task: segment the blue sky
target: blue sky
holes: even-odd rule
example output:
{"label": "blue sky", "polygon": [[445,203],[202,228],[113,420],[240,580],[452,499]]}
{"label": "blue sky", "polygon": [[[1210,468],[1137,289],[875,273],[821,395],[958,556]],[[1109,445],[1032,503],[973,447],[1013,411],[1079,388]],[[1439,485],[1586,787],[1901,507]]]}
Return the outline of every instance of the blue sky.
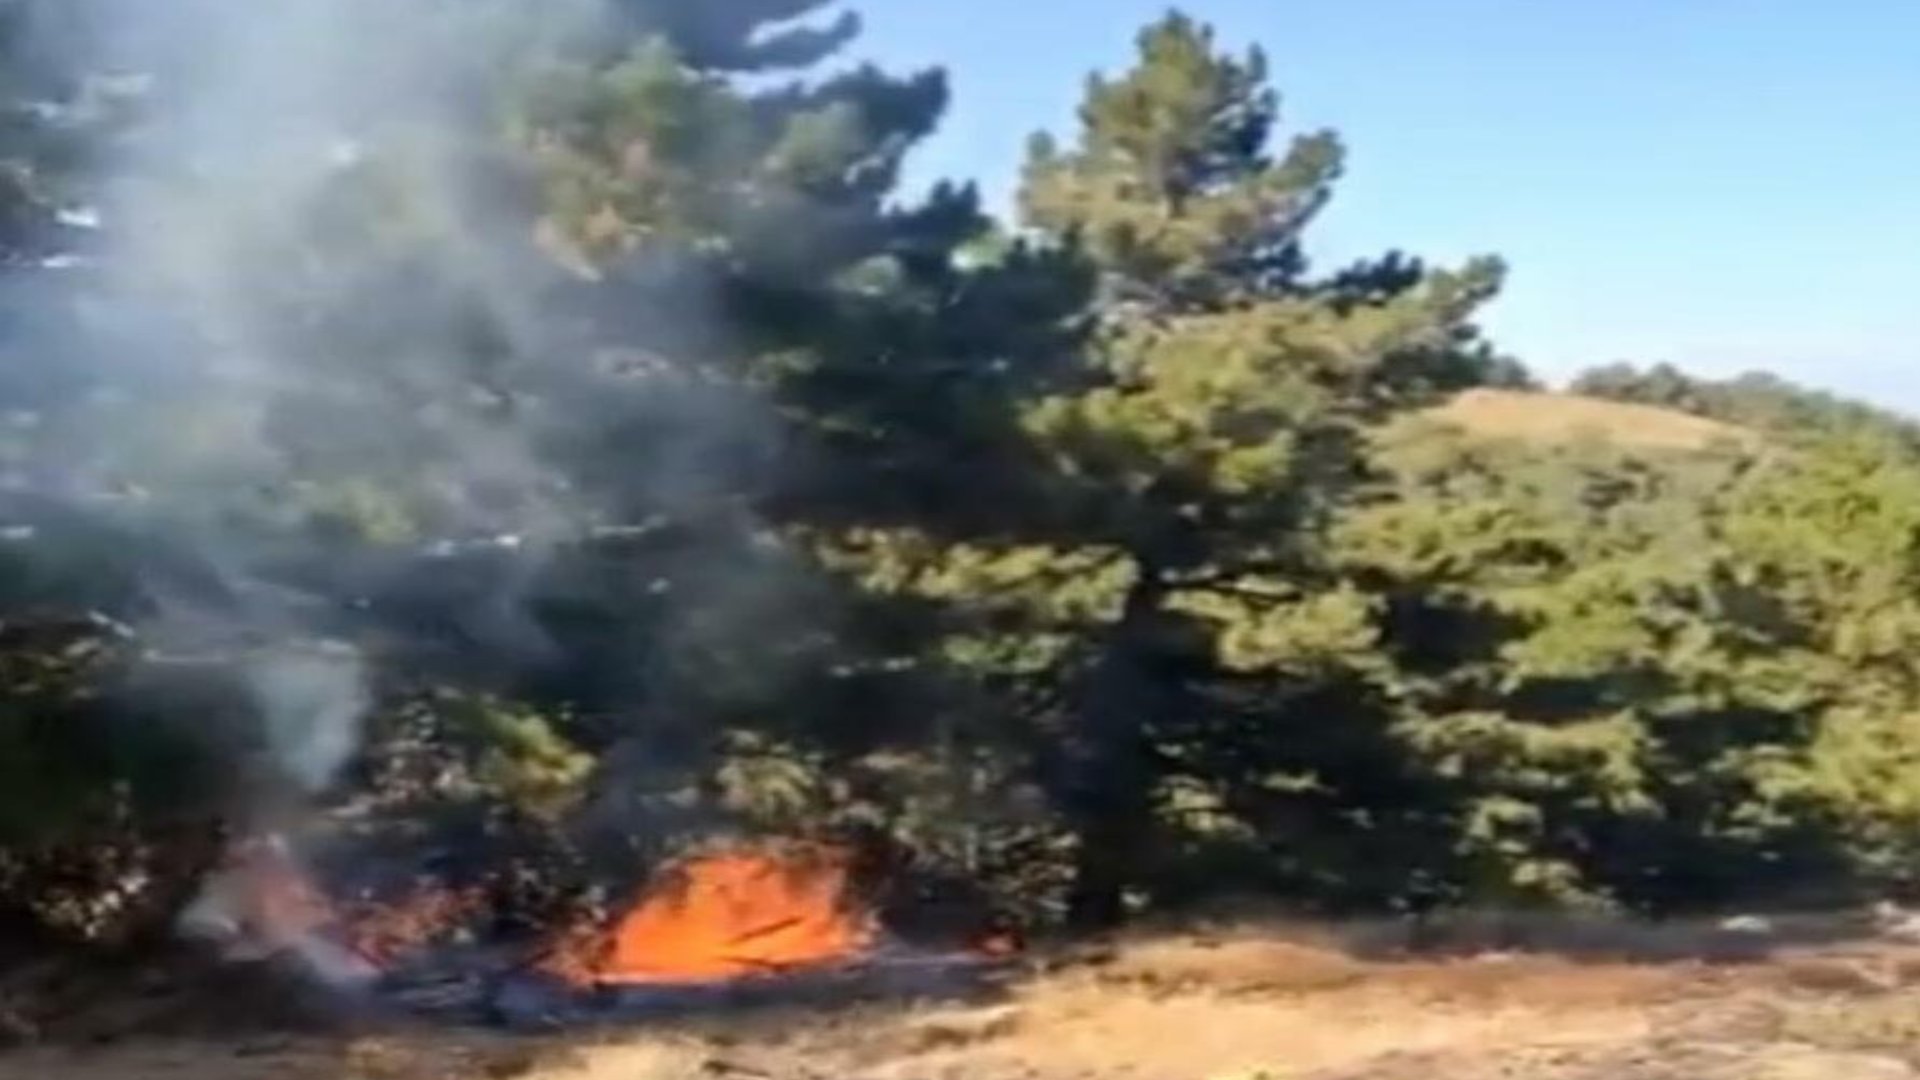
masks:
{"label": "blue sky", "polygon": [[[1492,251],[1512,263],[1511,284],[1486,321],[1500,343],[1549,378],[1612,359],[1667,360],[1709,375],[1758,367],[1920,412],[1920,0],[1305,0],[1186,0],[1185,9],[1216,24],[1227,44],[1261,43],[1270,53],[1291,128],[1336,127],[1350,145],[1350,172],[1312,245],[1321,258],[1339,260],[1396,246],[1441,262]],[[974,177],[1004,200],[1031,129],[1068,127],[1085,73],[1126,63],[1136,27],[1166,10],[1166,0],[863,0],[869,30],[861,50],[892,65],[944,64],[954,77],[956,106],[938,140],[915,159],[916,176]]]}

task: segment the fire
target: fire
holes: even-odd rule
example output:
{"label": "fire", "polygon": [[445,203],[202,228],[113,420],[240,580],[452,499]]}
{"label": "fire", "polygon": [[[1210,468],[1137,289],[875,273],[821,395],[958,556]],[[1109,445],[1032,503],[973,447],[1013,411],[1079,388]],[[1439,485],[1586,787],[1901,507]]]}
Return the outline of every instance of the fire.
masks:
{"label": "fire", "polygon": [[878,928],[872,913],[855,904],[850,857],[838,849],[806,848],[736,850],[695,857],[667,870],[636,904],[604,931],[564,935],[544,965],[547,971],[577,985],[677,983],[729,980],[827,965],[859,956],[874,944]]}
{"label": "fire", "polygon": [[[686,859],[664,869],[631,906],[607,923],[575,927],[552,938],[534,961],[536,969],[577,988],[727,982],[873,959],[883,933],[851,850],[821,845],[785,844],[724,849]],[[313,975],[338,988],[366,988],[386,977],[404,980],[416,959],[429,970],[442,961],[437,948],[482,925],[491,906],[483,889],[458,890],[425,880],[399,895],[335,904],[318,888],[285,841],[270,835],[238,845],[184,918],[184,927],[235,960],[296,959]],[[1024,949],[1017,927],[990,921],[966,935],[960,951],[984,959],[1008,957]]]}

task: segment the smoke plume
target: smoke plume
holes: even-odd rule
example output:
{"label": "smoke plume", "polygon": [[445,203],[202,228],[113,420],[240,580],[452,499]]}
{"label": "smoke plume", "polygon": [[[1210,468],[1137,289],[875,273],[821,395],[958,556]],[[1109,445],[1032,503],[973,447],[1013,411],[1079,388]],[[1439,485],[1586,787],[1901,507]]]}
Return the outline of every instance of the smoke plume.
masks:
{"label": "smoke plume", "polygon": [[[6,377],[11,406],[5,480],[11,539],[58,554],[77,523],[117,547],[138,592],[127,614],[154,657],[236,663],[259,714],[259,738],[287,783],[318,792],[352,753],[368,698],[364,662],[341,640],[340,581],[315,582],[314,523],[332,521],[356,543],[339,551],[446,552],[484,543],[516,550],[523,566],[584,521],[572,491],[544,456],[549,418],[517,392],[550,376],[564,343],[536,299],[557,269],[535,251],[523,211],[476,181],[509,53],[530,55],[529,27],[559,38],[588,25],[581,5],[377,0],[87,0],[86,34],[64,25],[62,61],[95,76],[58,114],[73,127],[112,112],[126,117],[61,215],[78,240],[14,281],[19,366]],[[480,631],[538,646],[510,595],[527,571],[503,575]],[[59,280],[73,302],[32,308],[47,280]]]}
{"label": "smoke plume", "polygon": [[[95,140],[89,168],[62,198],[63,242],[36,266],[0,279],[9,363],[0,390],[0,541],[69,603],[77,584],[165,672],[237,689],[250,724],[241,749],[206,736],[214,753],[233,756],[242,828],[297,835],[303,814],[354,758],[384,664],[367,642],[400,638],[424,654],[449,639],[467,667],[558,652],[524,602],[555,554],[583,542],[645,542],[666,518],[728,536],[736,547],[756,529],[732,492],[777,453],[764,402],[658,356],[724,356],[729,339],[697,273],[636,263],[589,273],[550,252],[538,184],[506,120],[509,102],[550,56],[595,40],[597,0],[73,0],[93,17],[45,40],[63,65],[92,75],[48,114]],[[676,705],[664,655],[732,654],[727,671],[683,676],[706,684],[778,679],[773,650],[715,649],[715,639],[766,639],[774,618],[811,618],[778,554],[680,540],[662,565],[623,569],[637,597],[701,617],[610,633],[560,676],[593,665],[600,695]],[[425,592],[460,624],[423,633],[392,613]],[[227,886],[210,879],[196,917],[207,926],[231,926]]]}

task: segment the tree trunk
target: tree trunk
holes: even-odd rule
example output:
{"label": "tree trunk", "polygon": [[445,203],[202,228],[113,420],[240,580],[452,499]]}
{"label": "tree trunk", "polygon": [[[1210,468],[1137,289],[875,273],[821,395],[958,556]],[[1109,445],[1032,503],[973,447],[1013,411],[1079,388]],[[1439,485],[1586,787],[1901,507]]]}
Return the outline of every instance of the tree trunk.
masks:
{"label": "tree trunk", "polygon": [[1077,845],[1073,882],[1068,895],[1066,916],[1070,928],[1079,932],[1100,933],[1118,928],[1126,920],[1125,892],[1134,881],[1135,856],[1144,849],[1152,809],[1143,798],[1137,808],[1112,807],[1103,817],[1084,816],[1076,823]]}
{"label": "tree trunk", "polygon": [[1079,697],[1068,739],[1066,815],[1077,841],[1073,881],[1068,898],[1067,919],[1075,930],[1096,932],[1114,929],[1125,919],[1125,891],[1134,884],[1144,859],[1153,822],[1150,725],[1165,688],[1157,685],[1150,668],[1152,627],[1166,596],[1159,574],[1144,567],[1127,596],[1119,622],[1114,625]]}

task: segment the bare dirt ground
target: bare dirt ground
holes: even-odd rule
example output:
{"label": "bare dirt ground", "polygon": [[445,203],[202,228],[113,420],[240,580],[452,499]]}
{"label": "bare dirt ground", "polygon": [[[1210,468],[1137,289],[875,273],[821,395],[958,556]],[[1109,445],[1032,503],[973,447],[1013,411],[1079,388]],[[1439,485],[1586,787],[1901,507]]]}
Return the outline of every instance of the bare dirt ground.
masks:
{"label": "bare dirt ground", "polygon": [[1256,924],[1206,932],[1147,934],[1098,953],[1040,959],[995,1000],[961,1006],[907,1003],[768,1009],[539,1037],[390,1024],[332,1035],[98,1036],[85,1045],[26,1047],[0,1055],[0,1080],[739,1080],[1494,1080],[1920,1080],[1920,945],[1849,925],[1776,923],[1767,931],[1528,924],[1523,921],[1458,926],[1416,943],[1365,928],[1315,929]]}

